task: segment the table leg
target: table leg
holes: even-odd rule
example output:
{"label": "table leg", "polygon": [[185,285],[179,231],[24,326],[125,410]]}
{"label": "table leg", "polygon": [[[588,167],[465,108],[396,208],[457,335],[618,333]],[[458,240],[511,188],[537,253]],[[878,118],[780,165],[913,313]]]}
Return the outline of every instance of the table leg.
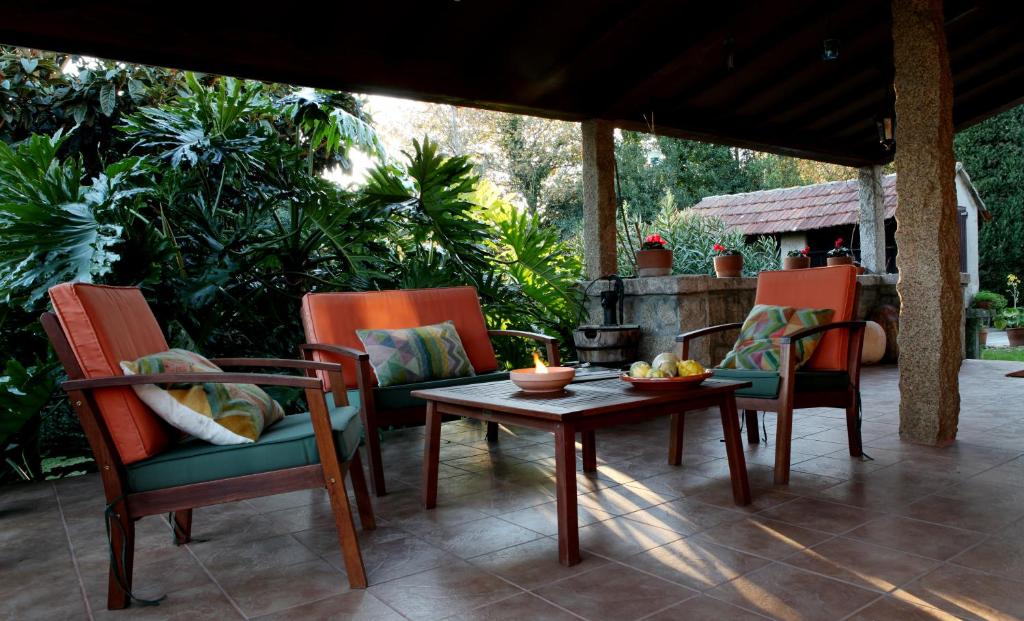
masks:
{"label": "table leg", "polygon": [[440,416],[434,401],[427,401],[424,449],[423,480],[423,503],[426,509],[436,508],[439,459],[440,437],[440,427],[441,423]]}
{"label": "table leg", "polygon": [[751,500],[751,495],[745,462],[734,394],[722,395],[719,405],[725,439],[730,475],[735,503],[741,506],[749,504]]}
{"label": "table leg", "polygon": [[554,433],[556,447],[556,477],[559,561],[566,566],[572,566],[580,562],[577,504],[575,449],[575,431],[572,425],[562,423],[557,426]]}
{"label": "table leg", "polygon": [[668,462],[671,465],[677,466],[681,465],[684,436],[684,412],[671,414],[670,440]]}
{"label": "table leg", "polygon": [[595,430],[581,432],[582,455],[583,467],[584,472],[596,472],[597,468],[596,455],[596,439]]}

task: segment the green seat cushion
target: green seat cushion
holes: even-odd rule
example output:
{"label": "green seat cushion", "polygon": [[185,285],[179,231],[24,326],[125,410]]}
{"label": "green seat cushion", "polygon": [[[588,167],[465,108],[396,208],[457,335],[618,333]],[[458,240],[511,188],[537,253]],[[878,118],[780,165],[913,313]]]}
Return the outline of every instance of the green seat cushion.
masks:
{"label": "green seat cushion", "polygon": [[[213,445],[198,439],[187,440],[158,455],[127,466],[128,485],[131,492],[139,492],[315,464],[319,463],[319,455],[309,412],[288,416],[265,431],[254,444]],[[362,424],[355,406],[335,408],[329,401],[331,423],[339,456],[347,461],[358,447],[362,433]]]}
{"label": "green seat cushion", "polygon": [[[385,387],[374,388],[374,402],[377,410],[384,410],[426,406],[424,401],[410,396],[410,392],[415,390],[473,384],[487,382],[508,380],[509,376],[508,372],[494,372],[478,375],[429,381]],[[358,390],[348,390],[350,405],[358,406],[360,402]],[[328,395],[328,404],[333,405],[332,395]]]}
{"label": "green seat cushion", "polygon": [[[744,397],[767,398],[772,399],[778,396],[780,377],[777,372],[740,369],[725,369],[718,368],[713,369],[715,378],[751,382],[753,386],[736,391],[737,396]],[[843,371],[797,371],[796,376],[796,382],[795,391],[800,392],[812,392],[841,390],[849,386],[849,375]]]}

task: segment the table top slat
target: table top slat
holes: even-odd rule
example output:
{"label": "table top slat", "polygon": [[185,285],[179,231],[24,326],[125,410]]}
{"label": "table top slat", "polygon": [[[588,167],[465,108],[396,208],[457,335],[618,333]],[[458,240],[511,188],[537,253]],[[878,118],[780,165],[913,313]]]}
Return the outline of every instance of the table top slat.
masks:
{"label": "table top slat", "polygon": [[525,393],[509,380],[411,391],[413,397],[445,403],[513,413],[528,414],[545,418],[567,418],[636,408],[647,404],[651,405],[700,399],[726,392],[731,392],[752,385],[748,382],[713,379],[706,380],[698,387],[684,390],[646,391],[637,389],[618,378],[572,383],[559,393]]}

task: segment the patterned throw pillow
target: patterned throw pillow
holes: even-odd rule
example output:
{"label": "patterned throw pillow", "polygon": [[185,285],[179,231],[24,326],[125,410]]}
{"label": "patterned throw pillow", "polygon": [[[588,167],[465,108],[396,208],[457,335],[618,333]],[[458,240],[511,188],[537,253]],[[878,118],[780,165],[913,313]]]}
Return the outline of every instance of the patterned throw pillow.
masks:
{"label": "patterned throw pillow", "polygon": [[412,328],[356,330],[356,334],[362,343],[381,387],[439,379],[471,376],[475,374],[453,322],[447,321],[443,323]]}
{"label": "patterned throw pillow", "polygon": [[[140,399],[170,425],[192,436],[217,445],[239,444],[255,442],[266,428],[285,417],[281,406],[259,387],[251,384],[230,384],[202,383],[159,386],[151,384],[132,386]],[[123,361],[119,364],[126,375],[169,373],[222,373],[221,369],[200,355],[181,349],[172,349],[130,361]]]}
{"label": "patterned throw pillow", "polygon": [[[803,329],[829,323],[833,314],[832,309],[796,309],[789,307],[766,305],[756,305],[750,312],[741,329],[733,350],[728,353],[719,366],[721,368],[778,371],[781,352],[780,338]],[[795,350],[797,355],[796,368],[803,366],[811,357],[823,334],[818,334],[795,341]]]}

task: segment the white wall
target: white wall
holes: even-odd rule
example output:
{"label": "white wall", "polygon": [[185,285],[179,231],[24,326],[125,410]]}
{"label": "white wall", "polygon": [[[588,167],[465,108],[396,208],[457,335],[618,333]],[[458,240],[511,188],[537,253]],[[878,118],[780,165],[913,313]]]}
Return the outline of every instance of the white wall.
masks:
{"label": "white wall", "polygon": [[781,267],[782,257],[786,256],[788,251],[793,250],[801,250],[807,246],[807,237],[806,232],[798,232],[784,233],[780,235],[779,243],[780,249],[780,265]]}
{"label": "white wall", "polygon": [[980,288],[978,231],[979,225],[979,213],[978,206],[961,175],[957,174],[955,180],[958,206],[966,207],[967,212],[966,237],[967,271],[969,275],[969,280],[965,290],[966,302],[970,301]]}

